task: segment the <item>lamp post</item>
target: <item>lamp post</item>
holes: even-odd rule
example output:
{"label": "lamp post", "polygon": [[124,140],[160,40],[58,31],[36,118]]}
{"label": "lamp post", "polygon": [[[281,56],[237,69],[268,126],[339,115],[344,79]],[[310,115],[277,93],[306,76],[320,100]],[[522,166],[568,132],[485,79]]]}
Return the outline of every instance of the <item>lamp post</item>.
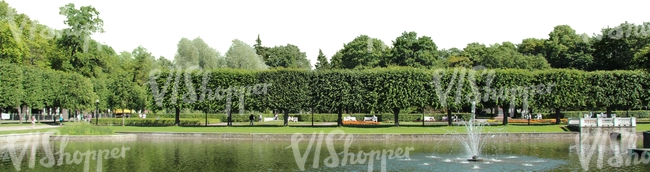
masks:
{"label": "lamp post", "polygon": [[95,103],[96,105],[95,117],[96,119],[96,125],[98,125],[98,110],[99,100],[97,99]]}

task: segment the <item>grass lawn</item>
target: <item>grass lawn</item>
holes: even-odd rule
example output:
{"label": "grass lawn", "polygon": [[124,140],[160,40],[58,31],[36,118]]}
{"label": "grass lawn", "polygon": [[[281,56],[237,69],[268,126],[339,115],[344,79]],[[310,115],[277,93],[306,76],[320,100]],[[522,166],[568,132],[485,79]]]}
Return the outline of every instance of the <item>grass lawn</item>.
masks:
{"label": "grass lawn", "polygon": [[[463,126],[406,126],[396,127],[384,125],[370,126],[325,127],[303,127],[291,126],[287,127],[277,126],[250,126],[244,125],[229,127],[222,126],[216,127],[183,127],[169,126],[163,127],[125,126],[119,126],[101,127],[104,128],[109,128],[114,132],[213,132],[236,133],[269,133],[288,134],[297,133],[310,134],[314,132],[321,132],[328,133],[334,130],[339,129],[349,134],[439,134],[462,133],[466,133],[466,128]],[[487,126],[484,128],[486,132],[499,133],[538,132],[566,132],[559,128],[565,125],[535,125],[531,126],[523,125],[510,125],[506,126]],[[34,132],[44,132],[57,128],[49,129],[26,130],[14,131],[0,131],[0,134],[25,133]],[[650,131],[650,124],[637,124],[637,132]],[[64,126],[65,127],[75,127],[73,126]]]}
{"label": "grass lawn", "polygon": [[[29,123],[25,123],[21,124],[15,123],[4,123],[0,124],[0,130],[3,127],[8,127],[25,126],[31,126],[31,122]],[[35,126],[44,126],[49,124],[38,123],[35,123]]]}
{"label": "grass lawn", "polygon": [[[217,132],[240,133],[299,133],[310,134],[314,132],[323,132],[327,133],[333,130],[339,129],[350,134],[438,134],[453,133],[457,132],[461,133],[465,133],[466,128],[462,126],[455,126],[451,127],[445,126],[426,127],[416,126],[404,126],[400,127],[386,126],[378,126],[341,127],[281,127],[255,126],[211,127],[177,127],[173,126],[167,127],[147,127],[125,126],[126,127],[117,126],[111,128],[116,132]],[[496,126],[486,127],[484,131],[491,132],[565,132],[560,128],[561,125],[527,126]]]}

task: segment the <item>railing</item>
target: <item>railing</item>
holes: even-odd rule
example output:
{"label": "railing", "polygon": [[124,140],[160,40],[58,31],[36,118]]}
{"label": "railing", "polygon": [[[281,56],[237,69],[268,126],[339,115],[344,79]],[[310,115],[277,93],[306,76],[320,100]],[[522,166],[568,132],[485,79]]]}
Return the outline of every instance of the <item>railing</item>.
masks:
{"label": "railing", "polygon": [[616,126],[614,127],[623,126],[632,126],[632,127],[636,126],[636,118],[632,117],[633,118],[580,118],[578,119],[574,118],[570,118],[568,121],[568,125],[572,126],[589,127]]}

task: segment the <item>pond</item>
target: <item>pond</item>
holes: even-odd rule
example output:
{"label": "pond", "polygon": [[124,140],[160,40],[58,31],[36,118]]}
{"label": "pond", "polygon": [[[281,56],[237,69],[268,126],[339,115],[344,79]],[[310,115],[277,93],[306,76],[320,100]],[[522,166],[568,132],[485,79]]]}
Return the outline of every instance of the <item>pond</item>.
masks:
{"label": "pond", "polygon": [[[488,139],[481,152],[482,162],[470,162],[466,160],[470,157],[458,140],[444,139],[433,141],[399,141],[395,140],[373,141],[355,140],[346,144],[343,140],[321,141],[320,151],[315,151],[319,144],[318,139],[310,145],[307,139],[293,145],[290,141],[241,140],[174,139],[170,138],[148,139],[138,138],[137,141],[94,141],[90,142],[72,141],[65,143],[52,141],[43,146],[40,142],[36,150],[29,144],[17,143],[12,146],[4,146],[0,153],[1,160],[0,171],[113,171],[117,172],[130,171],[146,172],[177,171],[364,171],[376,171],[583,171],[587,169],[593,171],[650,171],[650,164],[643,159],[633,160],[620,141],[601,142],[600,147],[589,147],[586,142],[581,143],[584,150],[581,154],[574,138],[554,139]],[[61,147],[70,157],[61,158],[60,151]],[[641,147],[641,139],[635,139],[633,145]],[[617,164],[617,160],[621,160],[622,164]],[[347,146],[348,154],[344,155]]]}

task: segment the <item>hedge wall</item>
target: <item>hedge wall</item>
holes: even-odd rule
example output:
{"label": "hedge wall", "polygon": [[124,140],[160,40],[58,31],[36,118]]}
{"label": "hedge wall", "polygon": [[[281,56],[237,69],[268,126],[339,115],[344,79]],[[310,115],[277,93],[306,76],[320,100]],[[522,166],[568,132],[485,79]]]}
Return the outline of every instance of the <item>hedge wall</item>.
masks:
{"label": "hedge wall", "polygon": [[[171,126],[175,124],[175,119],[173,118],[148,119],[136,118],[124,118],[124,126]],[[98,125],[118,126],[122,126],[123,118],[100,118],[98,121]],[[201,122],[204,122],[204,119],[182,119],[179,125],[188,126],[196,126],[201,125]]]}
{"label": "hedge wall", "polygon": [[[163,72],[152,80],[158,91],[156,95],[161,97],[153,99],[161,102],[157,108],[192,108],[197,110],[220,111],[230,108],[232,113],[239,109],[261,111],[269,109],[280,110],[279,114],[310,110],[336,112],[348,110],[361,111],[361,113],[393,113],[393,120],[401,110],[413,107],[430,107],[455,111],[468,108],[473,100],[477,102],[477,107],[499,107],[508,108],[512,106],[518,109],[525,107],[535,113],[540,112],[559,111],[604,108],[611,110],[637,108],[648,105],[650,94],[647,74],[643,71],[604,71],[588,72],[576,70],[558,69],[539,71],[532,71],[516,69],[476,70],[460,68],[429,70],[399,67],[377,69],[312,71],[292,69],[283,69],[259,71],[249,71],[230,69],[220,69],[209,71],[196,71],[187,75],[181,70]],[[232,121],[239,121],[241,117],[235,113]],[[382,115],[382,119],[391,119],[386,115]],[[167,83],[166,89],[160,89]],[[266,86],[263,92],[260,86]],[[409,116],[404,120],[411,121]],[[160,94],[161,90],[168,94]]]}

